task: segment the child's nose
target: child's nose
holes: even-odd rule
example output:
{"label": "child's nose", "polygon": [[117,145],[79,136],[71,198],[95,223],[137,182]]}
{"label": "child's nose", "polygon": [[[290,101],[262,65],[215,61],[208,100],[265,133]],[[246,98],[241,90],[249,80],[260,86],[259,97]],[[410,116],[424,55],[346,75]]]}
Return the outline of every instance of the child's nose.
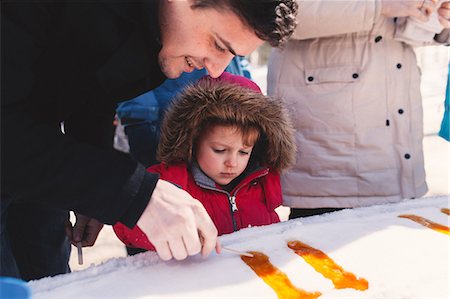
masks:
{"label": "child's nose", "polygon": [[229,155],[226,160],[225,163],[226,166],[229,167],[235,167],[237,164],[237,157],[234,155]]}

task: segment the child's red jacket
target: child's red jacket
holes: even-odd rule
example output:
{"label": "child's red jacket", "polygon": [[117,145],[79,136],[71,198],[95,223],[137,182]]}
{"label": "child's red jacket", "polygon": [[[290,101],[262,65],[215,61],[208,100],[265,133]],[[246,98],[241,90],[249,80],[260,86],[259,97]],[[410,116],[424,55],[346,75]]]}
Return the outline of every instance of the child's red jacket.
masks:
{"label": "child's red jacket", "polygon": [[[279,222],[279,218],[275,210],[282,202],[282,197],[279,173],[264,167],[252,172],[246,177],[230,192],[223,190],[208,177],[196,166],[189,169],[184,163],[168,166],[162,163],[151,167],[147,171],[160,173],[160,178],[173,183],[189,193],[201,202],[212,219],[220,235],[230,233],[237,230],[251,226],[259,226]],[[153,246],[145,235],[137,225],[132,230],[119,222],[113,226],[115,233],[127,246],[154,250]]]}

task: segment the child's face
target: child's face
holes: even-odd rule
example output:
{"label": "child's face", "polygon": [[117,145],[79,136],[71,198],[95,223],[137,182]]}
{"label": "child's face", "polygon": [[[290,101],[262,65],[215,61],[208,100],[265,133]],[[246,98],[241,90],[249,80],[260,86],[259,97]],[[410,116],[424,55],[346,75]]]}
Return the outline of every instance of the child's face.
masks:
{"label": "child's face", "polygon": [[204,132],[197,145],[196,158],[199,165],[203,172],[220,185],[225,185],[229,183],[244,171],[248,163],[254,144],[248,145],[244,145],[244,139],[241,131],[232,126],[215,125]]}

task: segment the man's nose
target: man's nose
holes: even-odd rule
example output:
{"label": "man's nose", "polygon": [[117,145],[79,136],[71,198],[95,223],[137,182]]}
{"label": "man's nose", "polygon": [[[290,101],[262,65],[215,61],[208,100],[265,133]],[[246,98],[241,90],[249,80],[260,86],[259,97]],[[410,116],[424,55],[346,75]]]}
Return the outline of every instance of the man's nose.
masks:
{"label": "man's nose", "polygon": [[216,78],[220,76],[224,71],[234,56],[230,53],[229,57],[214,60],[213,58],[209,58],[205,59],[204,64],[205,67],[208,73],[212,78]]}

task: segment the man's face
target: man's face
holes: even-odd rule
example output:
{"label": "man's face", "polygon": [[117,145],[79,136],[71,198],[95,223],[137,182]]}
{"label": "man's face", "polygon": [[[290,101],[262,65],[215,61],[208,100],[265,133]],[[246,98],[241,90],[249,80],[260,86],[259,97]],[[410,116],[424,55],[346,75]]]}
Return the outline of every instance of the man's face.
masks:
{"label": "man's face", "polygon": [[195,69],[206,69],[211,77],[219,77],[235,55],[244,56],[249,54],[264,42],[255,35],[252,29],[247,26],[233,13],[226,10],[219,11],[211,8],[191,9],[191,1],[170,1],[162,0],[160,6],[160,25],[162,49],[159,54],[159,63],[164,74],[169,78],[178,78],[182,72],[191,72]]}

